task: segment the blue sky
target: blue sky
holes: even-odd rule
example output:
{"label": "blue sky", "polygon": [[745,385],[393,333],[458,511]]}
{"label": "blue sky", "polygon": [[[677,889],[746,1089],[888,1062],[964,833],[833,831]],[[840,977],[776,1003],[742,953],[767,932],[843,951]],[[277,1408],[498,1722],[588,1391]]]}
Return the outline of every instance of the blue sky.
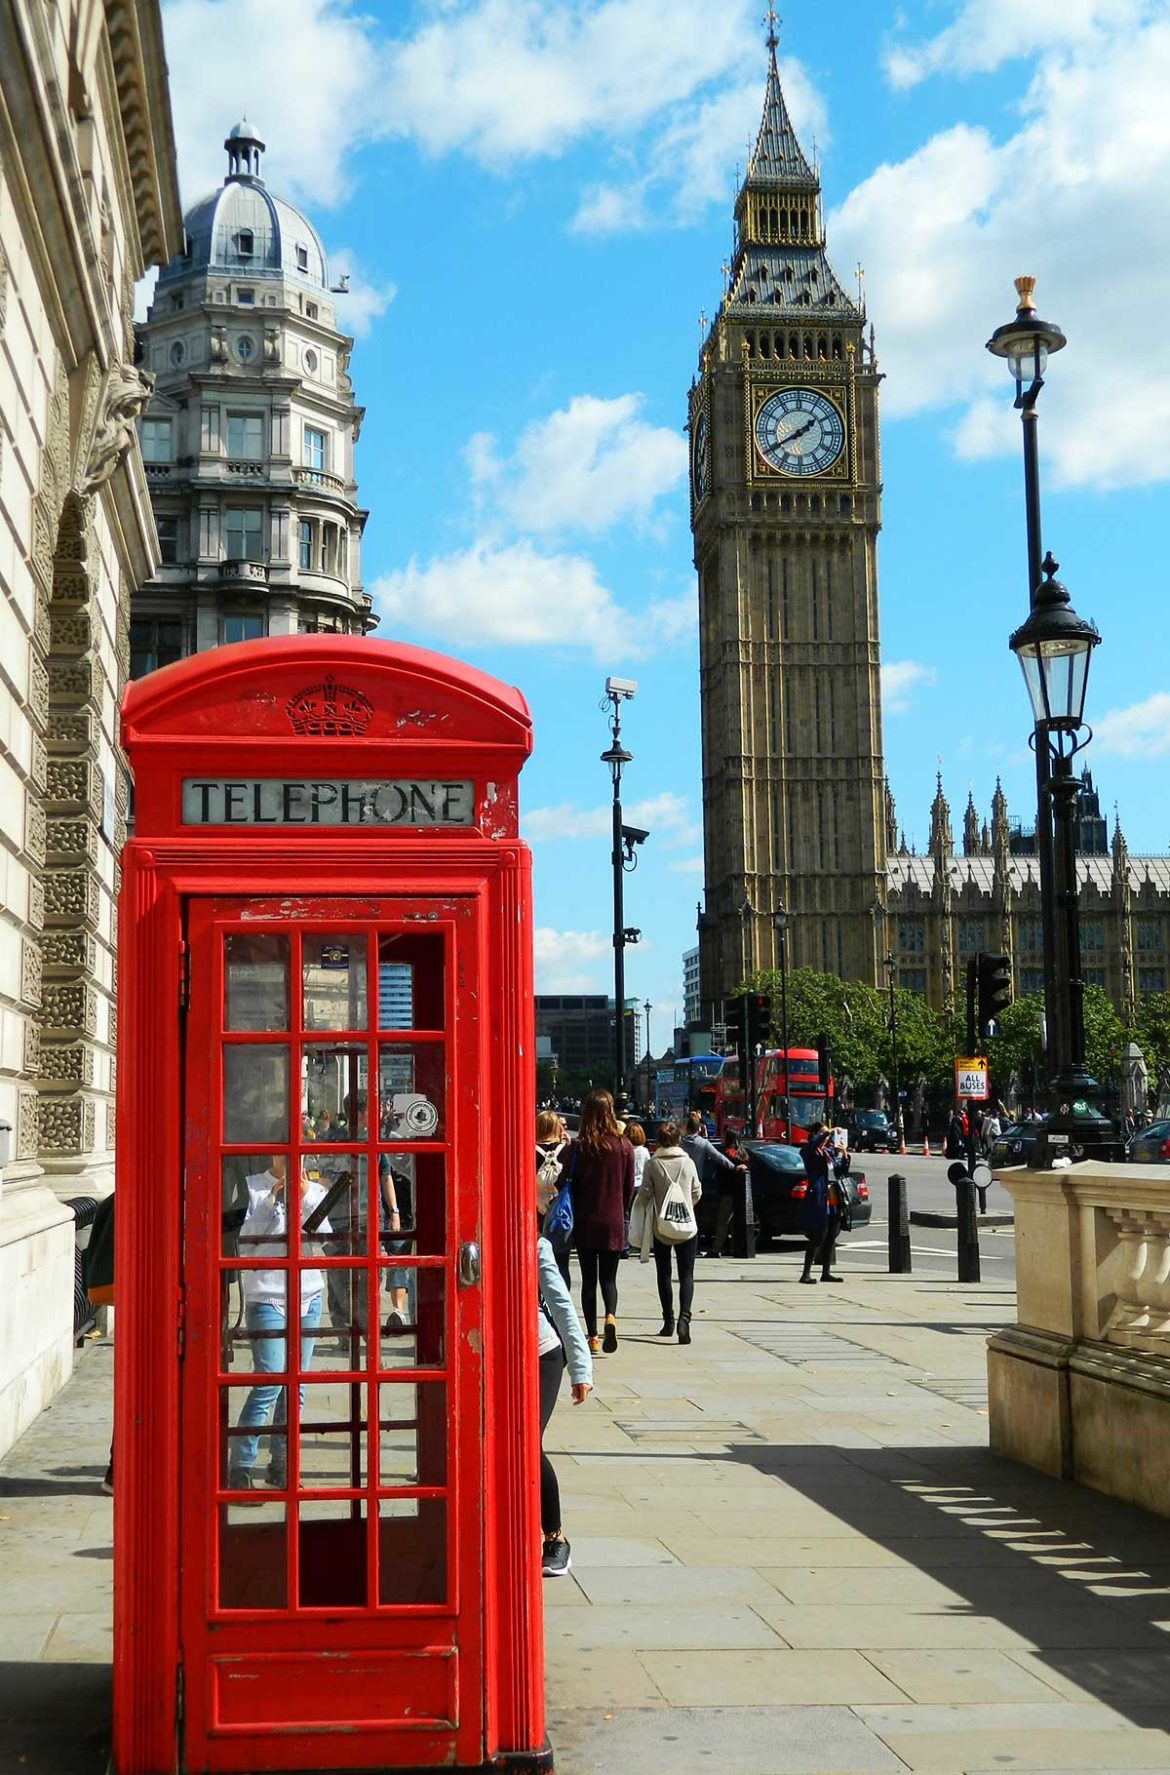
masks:
{"label": "blue sky", "polygon": [[[683,431],[702,313],[716,309],[737,177],[758,124],[766,69],[761,0],[366,0],[163,0],[185,204],[222,179],[222,136],[243,109],[266,133],[268,182],[309,211],[354,290],[343,320],[358,335],[352,373],[367,414],[357,461],[368,524],[363,568],[386,636],[438,646],[521,686],[533,707],[537,746],[521,787],[536,862],[538,983],[545,990],[606,990],[612,965],[602,689],[608,671],[639,680],[627,717],[627,806],[653,834],[627,887],[627,917],[646,937],[626,958],[629,991],[653,1002],[655,1047],[664,1041],[702,886],[696,635]],[[1014,308],[1013,276],[1035,274],[1039,308],[1070,336],[1040,398],[1045,534],[1078,609],[1103,630],[1090,684],[1091,762],[1106,808],[1117,802],[1132,851],[1170,850],[1165,481],[1170,473],[1170,339],[1163,321],[1170,264],[1170,0],[848,0],[834,8],[789,0],[781,33],[781,77],[803,145],[820,153],[833,264],[848,286],[860,260],[882,369],[885,502],[880,571],[887,769],[908,837],[923,845],[939,760],[958,827],[970,786],[983,813],[1001,773],[1012,812],[1028,816],[1033,792],[1025,690],[1005,640],[1027,609],[1019,432],[1006,374],[982,345]]]}

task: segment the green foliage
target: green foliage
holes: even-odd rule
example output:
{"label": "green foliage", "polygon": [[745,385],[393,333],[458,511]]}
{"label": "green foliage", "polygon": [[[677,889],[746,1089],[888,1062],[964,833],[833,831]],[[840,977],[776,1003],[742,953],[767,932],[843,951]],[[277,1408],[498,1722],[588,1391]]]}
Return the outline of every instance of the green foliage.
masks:
{"label": "green foliage", "polygon": [[1170,1068],[1170,994],[1161,993],[1148,996],[1140,1002],[1132,1036],[1141,1048],[1148,1067],[1152,1084],[1162,1069]]}
{"label": "green foliage", "polygon": [[[789,1045],[812,1048],[823,1034],[829,1041],[835,1075],[848,1075],[862,1091],[874,1087],[880,1077],[892,1080],[893,1064],[889,992],[807,968],[791,970],[787,986]],[[955,1055],[954,1034],[946,1019],[917,994],[895,988],[899,1080],[904,1089],[909,1080],[924,1074],[931,1085],[946,1085]],[[780,976],[776,970],[754,974],[743,989],[771,993],[773,1009],[772,1040],[780,1042]]]}

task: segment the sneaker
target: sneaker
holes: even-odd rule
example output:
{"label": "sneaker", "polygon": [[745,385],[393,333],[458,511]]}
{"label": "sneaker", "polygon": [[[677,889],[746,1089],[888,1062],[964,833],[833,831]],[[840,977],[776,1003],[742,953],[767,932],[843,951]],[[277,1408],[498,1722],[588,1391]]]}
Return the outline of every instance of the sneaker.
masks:
{"label": "sneaker", "polygon": [[265,1473],[265,1484],[272,1489],[284,1491],[288,1487],[288,1476],[286,1470],[270,1465]]}
{"label": "sneaker", "polygon": [[[252,1468],[235,1468],[228,1473],[228,1490],[251,1494],[256,1490],[255,1478]],[[240,1506],[258,1506],[261,1501],[259,1497],[248,1496],[235,1501]]]}
{"label": "sneaker", "polygon": [[571,1568],[571,1555],[569,1542],[564,1538],[549,1537],[544,1540],[542,1554],[542,1577],[553,1578],[567,1575]]}
{"label": "sneaker", "polygon": [[594,1335],[589,1337],[588,1341],[591,1354],[594,1355],[601,1353],[602,1347],[601,1337]]}
{"label": "sneaker", "polygon": [[112,1496],[114,1492],[113,1465],[111,1461],[101,1482],[101,1489],[104,1494]]}
{"label": "sneaker", "polygon": [[604,1327],[604,1334],[601,1347],[604,1353],[611,1354],[617,1351],[618,1343],[616,1324],[614,1320],[607,1320]]}
{"label": "sneaker", "polygon": [[401,1335],[408,1329],[406,1319],[399,1309],[390,1309],[385,1324],[385,1334],[391,1336]]}

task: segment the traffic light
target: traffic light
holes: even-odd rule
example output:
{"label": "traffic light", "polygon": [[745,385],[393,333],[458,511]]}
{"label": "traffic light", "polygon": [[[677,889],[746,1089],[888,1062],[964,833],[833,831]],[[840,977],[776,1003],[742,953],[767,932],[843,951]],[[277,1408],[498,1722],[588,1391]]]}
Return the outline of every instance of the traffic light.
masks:
{"label": "traffic light", "polygon": [[828,1034],[821,1034],[817,1039],[816,1045],[818,1054],[818,1067],[820,1088],[828,1095],[832,1075],[832,1061]]}
{"label": "traffic light", "polygon": [[981,1039],[990,1033],[989,1026],[998,1020],[1004,1009],[1012,1002],[1011,962],[1009,956],[1002,954],[983,954],[978,957],[977,984],[977,1033]]}
{"label": "traffic light", "polygon": [[767,1045],[771,1034],[772,1007],[771,996],[766,993],[749,993],[745,999],[747,1014],[747,1030],[749,1046],[754,1047],[761,1044]]}
{"label": "traffic light", "polygon": [[746,1040],[745,1017],[746,1004],[742,995],[724,1001],[723,1018],[725,1029],[725,1048],[730,1053],[742,1053]]}

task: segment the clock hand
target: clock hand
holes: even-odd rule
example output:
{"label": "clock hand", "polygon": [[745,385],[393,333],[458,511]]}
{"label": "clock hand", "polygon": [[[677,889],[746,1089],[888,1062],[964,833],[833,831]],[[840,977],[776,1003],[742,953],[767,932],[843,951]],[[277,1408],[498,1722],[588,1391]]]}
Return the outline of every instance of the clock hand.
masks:
{"label": "clock hand", "polygon": [[783,441],[785,446],[789,446],[804,435],[814,427],[818,422],[814,419],[810,419],[802,426],[795,431],[787,435]]}

